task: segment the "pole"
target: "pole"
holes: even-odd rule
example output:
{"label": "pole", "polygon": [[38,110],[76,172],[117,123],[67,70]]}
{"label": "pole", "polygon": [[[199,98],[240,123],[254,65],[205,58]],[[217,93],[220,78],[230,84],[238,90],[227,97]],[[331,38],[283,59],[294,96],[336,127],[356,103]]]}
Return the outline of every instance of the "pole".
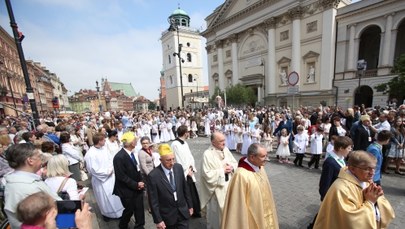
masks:
{"label": "pole", "polygon": [[18,29],[17,22],[16,24],[10,0],[5,0],[6,5],[10,20],[10,25],[12,28],[15,41],[23,73],[26,86],[26,90],[27,96],[29,100],[33,118],[35,126],[39,125],[39,117],[38,113],[34,96],[33,89],[31,85],[27,68],[23,50],[22,48],[21,41],[23,40],[24,36],[19,34]]}
{"label": "pole", "polygon": [[179,68],[180,78],[181,96],[181,105],[183,109],[184,107],[184,100],[183,87],[182,70],[182,60],[181,55],[182,45],[180,44],[179,35],[179,27],[180,26],[176,25],[177,36],[178,46],[178,52],[177,54],[179,62]]}

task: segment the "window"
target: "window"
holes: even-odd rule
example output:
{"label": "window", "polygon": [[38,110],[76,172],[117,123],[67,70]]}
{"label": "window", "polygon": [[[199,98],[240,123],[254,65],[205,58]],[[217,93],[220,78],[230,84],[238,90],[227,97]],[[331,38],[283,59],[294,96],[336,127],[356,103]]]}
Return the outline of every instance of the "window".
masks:
{"label": "window", "polygon": [[170,84],[172,85],[173,84],[173,80],[172,76],[168,77],[170,78]]}
{"label": "window", "polygon": [[192,55],[189,53],[187,53],[187,61],[190,62],[192,61]]}
{"label": "window", "polygon": [[227,50],[226,53],[226,58],[232,57],[231,56],[231,50]]}
{"label": "window", "polygon": [[188,82],[191,83],[193,82],[193,78],[192,74],[189,74],[188,77]]}
{"label": "window", "polygon": [[317,31],[317,21],[312,21],[314,22],[307,23],[307,33],[309,33]]}
{"label": "window", "polygon": [[213,58],[213,62],[217,62],[217,55],[214,55]]}
{"label": "window", "polygon": [[289,38],[289,31],[287,30],[285,31],[284,31],[280,33],[280,41],[288,40]]}
{"label": "window", "polygon": [[168,55],[168,61],[170,65],[171,63],[171,55]]}
{"label": "window", "polygon": [[191,46],[189,42],[187,42],[187,47],[190,47]]}

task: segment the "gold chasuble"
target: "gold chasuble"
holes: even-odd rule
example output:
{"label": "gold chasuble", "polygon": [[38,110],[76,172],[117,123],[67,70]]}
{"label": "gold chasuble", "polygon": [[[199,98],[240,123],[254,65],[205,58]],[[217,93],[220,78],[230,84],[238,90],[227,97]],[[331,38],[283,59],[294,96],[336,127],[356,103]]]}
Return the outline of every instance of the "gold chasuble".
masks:
{"label": "gold chasuble", "polygon": [[244,161],[245,157],[240,159],[238,167],[229,185],[226,197],[222,221],[221,228],[226,229],[279,229],[276,209],[270,184],[266,173],[263,167],[261,167],[259,172],[255,172],[253,168],[249,164]]}
{"label": "gold chasuble", "polygon": [[388,201],[384,196],[379,197],[376,204],[380,213],[381,218],[379,222],[376,219],[376,211],[372,203],[364,199],[363,194],[363,189],[357,179],[351,174],[347,172],[347,167],[341,169],[337,179],[334,182],[328,191],[322,203],[315,222],[314,229],[374,229],[387,228],[392,219],[395,218],[394,210]]}

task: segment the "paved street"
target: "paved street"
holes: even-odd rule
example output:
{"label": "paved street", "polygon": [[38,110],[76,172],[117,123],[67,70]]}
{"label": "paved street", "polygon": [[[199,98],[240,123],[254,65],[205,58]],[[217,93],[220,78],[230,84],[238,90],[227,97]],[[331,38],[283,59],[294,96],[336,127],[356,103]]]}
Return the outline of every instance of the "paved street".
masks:
{"label": "paved street", "polygon": [[[281,229],[290,229],[305,228],[312,219],[319,207],[319,202],[318,185],[320,174],[320,170],[309,170],[305,168],[298,168],[292,165],[279,164],[275,159],[266,164],[266,170],[271,183],[277,207],[277,212]],[[382,183],[386,196],[393,206],[395,210],[397,218],[392,223],[390,228],[397,229],[404,227],[399,225],[405,225],[405,178],[398,175],[391,174],[383,177]],[[204,151],[209,145],[209,138],[199,137],[188,141],[196,161],[198,172],[201,165],[201,158]],[[105,229],[118,228],[118,221],[105,222],[100,218],[100,214],[91,194],[89,192],[88,199],[92,204],[98,217],[97,221],[99,228]],[[205,228],[206,223],[204,218],[200,219],[192,219],[190,228],[194,229]],[[145,228],[155,228],[151,215],[146,212],[146,223]],[[239,155],[233,154],[239,160]],[[134,226],[131,223],[130,227]]]}

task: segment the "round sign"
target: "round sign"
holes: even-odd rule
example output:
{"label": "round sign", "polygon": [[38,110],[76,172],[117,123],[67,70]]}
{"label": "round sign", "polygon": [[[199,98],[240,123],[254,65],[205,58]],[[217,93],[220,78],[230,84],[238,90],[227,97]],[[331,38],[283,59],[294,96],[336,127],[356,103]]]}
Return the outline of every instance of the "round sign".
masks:
{"label": "round sign", "polygon": [[295,86],[299,81],[299,74],[295,71],[291,72],[288,76],[288,84],[291,86]]}

